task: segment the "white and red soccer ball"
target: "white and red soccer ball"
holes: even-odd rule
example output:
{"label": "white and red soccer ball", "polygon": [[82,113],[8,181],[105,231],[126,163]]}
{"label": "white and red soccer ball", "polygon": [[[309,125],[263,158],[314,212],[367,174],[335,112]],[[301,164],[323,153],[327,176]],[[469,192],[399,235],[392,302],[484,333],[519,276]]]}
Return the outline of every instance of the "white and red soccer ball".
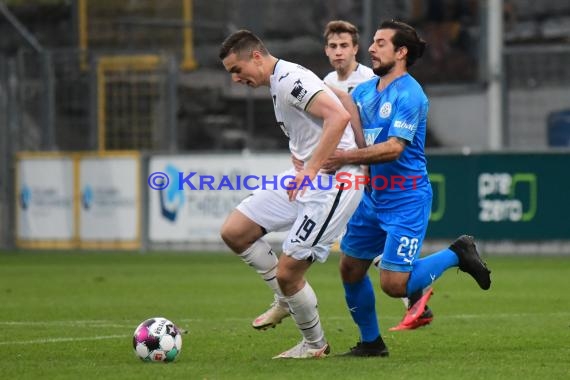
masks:
{"label": "white and red soccer ball", "polygon": [[144,361],[163,362],[172,362],[177,357],[181,350],[182,344],[181,332],[176,325],[167,319],[162,317],[157,317],[145,320],[136,328],[133,338],[133,347],[137,356]]}

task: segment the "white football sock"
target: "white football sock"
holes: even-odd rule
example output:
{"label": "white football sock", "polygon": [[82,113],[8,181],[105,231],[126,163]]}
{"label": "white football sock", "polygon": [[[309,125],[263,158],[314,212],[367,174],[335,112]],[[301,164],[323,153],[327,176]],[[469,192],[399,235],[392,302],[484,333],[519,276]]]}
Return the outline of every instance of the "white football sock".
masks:
{"label": "white football sock", "polygon": [[[278,259],[268,243],[261,239],[258,239],[245,251],[238,255],[245,263],[254,268],[273,291],[280,298],[280,305],[283,298],[276,276],[277,267],[278,263]],[[282,306],[287,307],[285,302]]]}
{"label": "white football sock", "polygon": [[304,287],[295,294],[289,297],[285,297],[291,311],[291,314],[304,338],[309,344],[318,344],[324,341],[324,333],[320,321],[320,319],[317,307],[317,296],[307,281]]}

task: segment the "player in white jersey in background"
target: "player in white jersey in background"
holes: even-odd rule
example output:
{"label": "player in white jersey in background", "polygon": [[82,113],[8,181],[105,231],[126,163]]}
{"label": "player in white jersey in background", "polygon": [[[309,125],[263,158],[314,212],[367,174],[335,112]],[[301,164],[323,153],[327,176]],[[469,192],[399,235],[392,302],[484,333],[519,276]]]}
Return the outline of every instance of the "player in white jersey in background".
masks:
{"label": "player in white jersey in background", "polygon": [[[312,72],[296,64],[279,59],[271,55],[257,36],[246,30],[240,30],[229,36],[222,44],[219,56],[225,68],[232,75],[232,81],[252,87],[269,86],[277,122],[289,140],[289,147],[292,155],[306,164],[297,172],[294,167],[278,175],[277,185],[259,189],[240,203],[228,217],[221,228],[221,238],[244,262],[254,268],[273,291],[277,298],[276,305],[289,310],[303,338],[300,343],[274,358],[309,358],[326,356],[330,351],[319,317],[316,295],[304,275],[314,261],[324,262],[334,241],[339,237],[361,198],[362,192],[352,186],[346,189],[336,181],[334,173],[321,172],[321,166],[336,149],[351,150],[357,147],[349,121],[350,117],[330,88]],[[267,232],[289,230],[279,260],[263,237]],[[360,167],[347,165],[339,170],[354,175],[361,175]]]}
{"label": "player in white jersey in background", "polygon": [[359,38],[357,27],[347,21],[339,20],[328,22],[323,35],[325,40],[325,53],[329,59],[329,61],[334,70],[325,76],[324,81],[327,85],[337,88],[349,93],[359,84],[375,76],[372,69],[356,61],[356,56],[359,46],[358,42]]}

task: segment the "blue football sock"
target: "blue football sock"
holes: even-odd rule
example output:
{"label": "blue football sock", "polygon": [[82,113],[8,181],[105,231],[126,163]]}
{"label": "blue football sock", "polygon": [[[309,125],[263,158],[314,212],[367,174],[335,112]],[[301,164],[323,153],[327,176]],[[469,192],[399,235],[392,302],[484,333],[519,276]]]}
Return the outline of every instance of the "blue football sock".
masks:
{"label": "blue football sock", "polygon": [[446,249],[432,254],[415,261],[414,265],[407,284],[407,294],[409,295],[430,285],[448,269],[451,267],[458,266],[459,261],[457,255],[449,249]]}
{"label": "blue football sock", "polygon": [[343,283],[345,291],[345,296],[346,302],[354,322],[358,325],[361,336],[361,341],[366,342],[371,342],[378,338],[380,334],[375,307],[375,297],[373,287],[367,274],[360,282],[354,283]]}

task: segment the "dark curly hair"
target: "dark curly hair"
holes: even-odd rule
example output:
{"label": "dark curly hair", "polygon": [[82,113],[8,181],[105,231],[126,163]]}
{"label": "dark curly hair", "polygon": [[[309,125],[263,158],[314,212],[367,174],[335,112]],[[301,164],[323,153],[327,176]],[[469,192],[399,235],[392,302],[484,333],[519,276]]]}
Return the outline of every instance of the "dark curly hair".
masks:
{"label": "dark curly hair", "polygon": [[416,61],[419,58],[423,55],[426,45],[425,41],[419,37],[415,29],[411,26],[403,22],[395,20],[383,21],[378,29],[392,29],[396,31],[392,39],[392,42],[396,50],[403,46],[407,48],[408,52],[406,58],[407,67],[412,66]]}

